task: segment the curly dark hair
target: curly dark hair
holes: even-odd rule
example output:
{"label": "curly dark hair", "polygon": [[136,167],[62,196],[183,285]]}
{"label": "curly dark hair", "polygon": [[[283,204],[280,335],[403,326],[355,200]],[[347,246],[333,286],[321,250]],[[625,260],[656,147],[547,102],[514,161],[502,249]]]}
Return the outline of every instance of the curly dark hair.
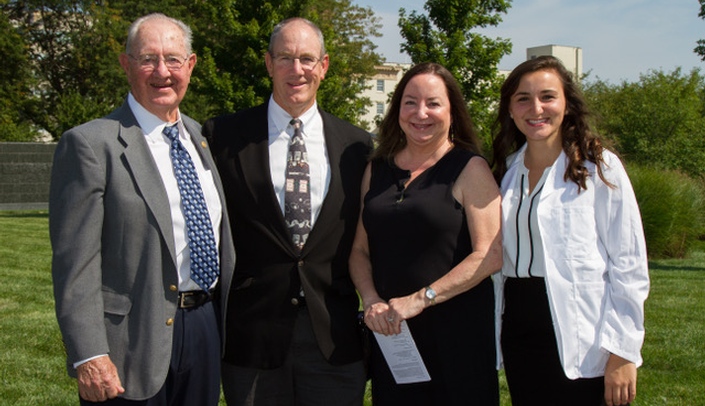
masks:
{"label": "curly dark hair", "polygon": [[522,63],[515,68],[506,79],[501,88],[501,92],[498,116],[494,123],[493,159],[492,167],[495,178],[499,184],[507,169],[506,158],[519,149],[526,143],[526,137],[517,127],[510,115],[509,108],[512,95],[516,92],[523,77],[527,74],[539,71],[554,71],[561,80],[566,101],[566,110],[561,127],[562,147],[569,160],[564,177],[565,181],[569,179],[578,185],[578,190],[587,189],[586,181],[589,174],[585,165],[585,160],[596,164],[599,177],[608,185],[613,185],[605,179],[602,169],[604,162],[602,153],[605,148],[600,138],[591,131],[588,119],[590,114],[582,94],[572,75],[557,58],[550,56],[541,56]]}
{"label": "curly dark hair", "polygon": [[403,93],[410,80],[414,77],[421,74],[430,74],[435,75],[442,79],[445,84],[451,109],[451,125],[449,137],[453,146],[471,151],[477,154],[481,154],[481,145],[470,116],[460,86],[450,71],[441,65],[436,63],[426,62],[415,65],[406,72],[398,84],[393,94],[389,108],[380,126],[378,137],[378,145],[372,158],[380,157],[391,158],[406,146],[406,139],[399,123],[400,110]]}

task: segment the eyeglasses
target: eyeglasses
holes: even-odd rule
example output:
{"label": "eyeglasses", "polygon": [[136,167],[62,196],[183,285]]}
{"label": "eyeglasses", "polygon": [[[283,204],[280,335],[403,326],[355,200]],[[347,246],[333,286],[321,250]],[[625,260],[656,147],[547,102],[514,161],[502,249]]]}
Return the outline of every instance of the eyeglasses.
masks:
{"label": "eyeglasses", "polygon": [[301,67],[305,70],[312,70],[318,63],[321,59],[311,56],[305,56],[295,57],[287,55],[278,55],[273,57],[274,62],[276,66],[284,68],[288,68],[294,65],[294,60],[299,60]]}
{"label": "eyeglasses", "polygon": [[138,55],[137,57],[129,54],[130,57],[138,62],[140,69],[147,71],[151,71],[158,68],[160,61],[163,61],[168,70],[172,71],[176,71],[180,69],[188,59],[188,57],[182,57],[174,55],[168,55],[161,58],[157,55],[149,54]]}

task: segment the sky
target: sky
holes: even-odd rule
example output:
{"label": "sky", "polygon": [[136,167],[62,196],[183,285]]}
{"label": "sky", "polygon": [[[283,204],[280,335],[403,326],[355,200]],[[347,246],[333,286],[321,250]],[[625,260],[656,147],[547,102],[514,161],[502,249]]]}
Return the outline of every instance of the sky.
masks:
{"label": "sky", "polygon": [[[693,52],[698,39],[705,39],[705,20],[698,18],[699,0],[514,0],[511,7],[498,26],[477,31],[488,37],[509,39],[513,45],[512,53],[501,59],[498,67],[502,70],[510,70],[526,59],[526,48],[545,45],[572,46],[582,48],[583,56],[583,72],[589,74],[589,80],[600,79],[614,84],[639,81],[640,75],[657,69],[669,73],[680,67],[685,74],[696,68],[705,68],[705,63]],[[386,58],[387,62],[410,62],[409,56],[398,51],[402,40],[397,23],[400,8],[404,8],[409,15],[412,10],[426,14],[423,0],[352,0],[353,4],[371,8],[381,20],[383,37],[372,39],[377,46],[376,51]]]}

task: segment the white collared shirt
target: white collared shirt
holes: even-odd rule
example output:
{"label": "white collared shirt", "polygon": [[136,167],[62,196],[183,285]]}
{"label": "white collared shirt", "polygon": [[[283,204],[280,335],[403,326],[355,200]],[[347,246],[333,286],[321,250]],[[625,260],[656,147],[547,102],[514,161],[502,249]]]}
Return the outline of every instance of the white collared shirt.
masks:
{"label": "white collared shirt", "polygon": [[[128,96],[128,103],[144,134],[148,145],[153,156],[166,190],[170,206],[176,256],[176,264],[179,280],[179,291],[200,290],[199,286],[190,277],[190,255],[185,220],[181,204],[181,198],[174,172],[170,155],[171,142],[162,132],[165,126],[175,123],[166,123],[148,111],[138,103],[131,93]],[[179,138],[191,157],[200,181],[213,228],[216,246],[219,250],[220,230],[222,215],[222,207],[217,189],[210,168],[206,168],[188,132],[183,124],[180,114],[177,123],[179,130]]]}
{"label": "white collared shirt", "polygon": [[529,171],[522,161],[519,165],[515,183],[513,187],[516,194],[519,198],[519,204],[510,206],[508,216],[511,220],[504,224],[505,228],[503,232],[504,258],[503,275],[510,277],[524,278],[531,277],[546,277],[546,267],[542,239],[538,219],[538,205],[543,187],[551,167],[546,168],[533,190],[529,193]]}
{"label": "white collared shirt", "polygon": [[302,131],[305,142],[310,173],[311,209],[311,224],[314,225],[325,197],[327,193],[330,181],[330,171],[328,155],[323,130],[323,122],[316,103],[299,117],[292,117],[270,97],[268,108],[269,158],[271,179],[282,213],[284,213],[285,195],[285,182],[289,142],[295,129],[288,123],[294,118],[300,119],[302,123]]}

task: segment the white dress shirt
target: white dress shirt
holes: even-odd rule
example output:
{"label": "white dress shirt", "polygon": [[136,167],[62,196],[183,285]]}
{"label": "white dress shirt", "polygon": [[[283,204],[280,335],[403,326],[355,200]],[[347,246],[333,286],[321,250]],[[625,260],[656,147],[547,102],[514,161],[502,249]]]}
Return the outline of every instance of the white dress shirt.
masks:
{"label": "white dress shirt", "polygon": [[[175,123],[166,123],[142,107],[129,93],[128,103],[140,126],[145,135],[147,143],[153,156],[166,190],[169,201],[173,230],[179,280],[179,291],[200,290],[201,288],[190,278],[190,253],[187,236],[186,225],[181,203],[181,198],[170,155],[171,142],[162,132],[165,127]],[[179,114],[177,123],[179,130],[179,139],[190,155],[199,178],[210,217],[216,244],[216,249],[219,249],[220,231],[220,226],[222,218],[222,208],[211,170],[213,168],[206,168],[189,134],[184,126]]]}
{"label": "white dress shirt", "polygon": [[504,225],[503,236],[504,256],[502,272],[504,276],[521,278],[534,277],[544,277],[546,273],[541,232],[538,222],[538,205],[543,187],[551,167],[545,169],[541,177],[530,193],[529,190],[529,171],[522,161],[518,166],[518,173],[513,187],[519,198],[519,204],[509,206],[508,221]]}
{"label": "white dress shirt", "polygon": [[316,103],[299,117],[292,117],[270,97],[268,108],[269,155],[270,173],[273,186],[283,214],[285,202],[285,182],[289,142],[295,131],[289,122],[294,118],[300,119],[302,123],[301,128],[306,147],[310,175],[311,209],[311,223],[313,227],[320,211],[321,206],[327,193],[330,181],[330,172],[328,155],[323,130],[323,122]]}

